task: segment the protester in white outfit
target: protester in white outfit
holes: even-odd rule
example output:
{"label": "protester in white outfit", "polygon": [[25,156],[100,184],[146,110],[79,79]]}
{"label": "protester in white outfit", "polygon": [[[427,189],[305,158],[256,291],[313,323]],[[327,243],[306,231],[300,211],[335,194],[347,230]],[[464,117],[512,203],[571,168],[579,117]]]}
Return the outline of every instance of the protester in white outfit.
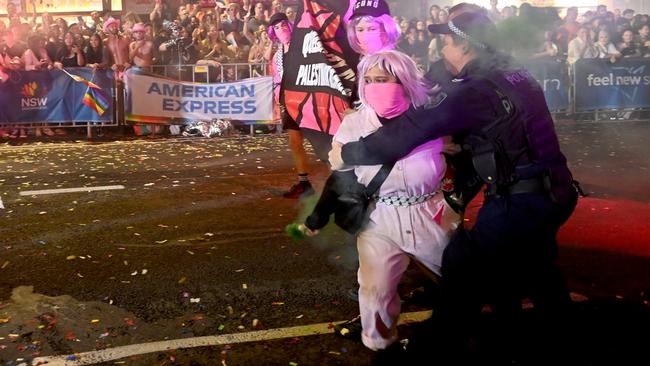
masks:
{"label": "protester in white outfit", "polygon": [[[400,298],[397,291],[398,284],[411,259],[415,259],[431,271],[439,275],[442,255],[450,235],[459,223],[459,216],[446,204],[440,189],[440,183],[446,169],[445,160],[441,153],[444,146],[441,138],[420,145],[407,156],[397,162],[377,193],[368,223],[357,236],[359,259],[358,281],[360,286],[359,296],[362,330],[361,338],[365,346],[373,350],[385,349],[397,340],[397,324],[400,311]],[[334,138],[334,143],[343,144],[354,141],[375,131],[384,123],[406,111],[411,104],[417,107],[426,103],[428,99],[426,87],[415,63],[406,55],[397,51],[383,51],[366,57],[359,63],[359,93],[362,104],[360,110],[345,117],[342,124]],[[380,169],[380,165],[347,167],[353,169],[359,183],[367,185]],[[305,231],[309,234],[315,234],[320,227],[314,227],[307,218]],[[382,123],[377,116],[383,117]]]}

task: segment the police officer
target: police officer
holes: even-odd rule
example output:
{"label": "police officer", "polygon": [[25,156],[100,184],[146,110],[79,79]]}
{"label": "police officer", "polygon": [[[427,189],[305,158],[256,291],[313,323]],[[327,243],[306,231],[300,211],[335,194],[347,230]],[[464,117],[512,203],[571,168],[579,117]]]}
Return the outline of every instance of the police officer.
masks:
{"label": "police officer", "polygon": [[[412,109],[391,121],[382,120],[382,127],[373,134],[330,151],[330,161],[334,170],[349,165],[383,164],[396,161],[424,142],[446,135],[453,135],[470,157],[477,186],[485,188],[485,199],[473,228],[459,231],[452,239],[444,253],[442,265],[443,302],[434,314],[442,345],[439,355],[454,364],[463,364],[461,357],[467,354],[471,327],[477,320],[484,303],[490,303],[498,323],[498,333],[490,337],[500,348],[493,351],[500,361],[510,362],[510,350],[521,348],[521,339],[556,340],[565,334],[557,326],[561,325],[570,303],[568,289],[564,278],[555,264],[557,253],[556,233],[572,213],[578,199],[573,180],[560,147],[542,89],[527,71],[513,66],[509,57],[494,50],[495,26],[484,13],[468,12],[457,16],[445,24],[429,25],[429,31],[444,35],[442,53],[449,69],[455,76],[447,89],[436,96],[422,109]],[[541,327],[523,337],[515,332],[523,297],[530,298],[539,314]],[[547,347],[544,354],[552,355],[557,348]]]}

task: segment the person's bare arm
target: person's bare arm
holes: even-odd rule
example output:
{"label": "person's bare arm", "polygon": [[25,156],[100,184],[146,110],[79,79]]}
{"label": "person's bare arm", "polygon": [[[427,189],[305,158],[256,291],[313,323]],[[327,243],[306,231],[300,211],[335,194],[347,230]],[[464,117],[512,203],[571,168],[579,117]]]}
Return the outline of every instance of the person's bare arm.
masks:
{"label": "person's bare arm", "polygon": [[35,27],[37,19],[37,14],[35,0],[30,0],[27,2],[31,5],[32,9],[32,14],[33,14],[30,24],[33,27],[31,28]]}
{"label": "person's bare arm", "polygon": [[248,39],[251,44],[254,44],[255,42],[255,37],[250,31],[248,28],[248,26],[250,19],[250,14],[247,14],[244,19],[243,31],[243,35]]}
{"label": "person's bare arm", "polygon": [[160,18],[162,18],[162,5],[159,3],[161,2],[156,2],[152,11],[149,15],[149,18],[151,22],[153,22]]}
{"label": "person's bare arm", "polygon": [[137,54],[137,52],[139,45],[138,41],[134,41],[130,43],[129,48],[129,59],[132,64],[133,62],[133,60]]}
{"label": "person's bare arm", "polygon": [[271,42],[269,42],[265,47],[263,54],[264,59],[268,62],[271,62],[273,55],[273,48],[274,50],[273,43]]}
{"label": "person's bare arm", "polygon": [[86,65],[85,57],[83,52],[77,45],[73,46],[73,52],[75,52],[77,60],[77,64],[82,67]]}

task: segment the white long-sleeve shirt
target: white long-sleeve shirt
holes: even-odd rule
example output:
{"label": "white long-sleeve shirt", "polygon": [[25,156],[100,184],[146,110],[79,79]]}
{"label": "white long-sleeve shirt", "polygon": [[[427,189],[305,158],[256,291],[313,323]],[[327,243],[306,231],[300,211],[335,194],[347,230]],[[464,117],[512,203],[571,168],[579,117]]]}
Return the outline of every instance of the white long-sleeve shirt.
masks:
{"label": "white long-sleeve shirt", "polygon": [[[435,247],[440,259],[448,241],[450,232],[458,226],[459,216],[447,206],[439,189],[446,167],[445,159],[441,154],[444,142],[440,138],[421,145],[396,163],[377,193],[381,196],[391,196],[412,197],[438,192],[434,197],[421,203],[409,206],[400,206],[378,203],[370,215],[370,222],[366,229],[388,236],[403,246],[404,250],[410,252],[413,247],[425,243],[436,243]],[[368,135],[382,126],[374,111],[364,106],[360,110],[345,117],[342,124],[334,137],[334,141],[344,144]],[[381,165],[372,166],[354,166],[358,182],[367,186],[380,169]],[[431,268],[437,272],[439,268]],[[434,267],[440,266],[436,262]]]}

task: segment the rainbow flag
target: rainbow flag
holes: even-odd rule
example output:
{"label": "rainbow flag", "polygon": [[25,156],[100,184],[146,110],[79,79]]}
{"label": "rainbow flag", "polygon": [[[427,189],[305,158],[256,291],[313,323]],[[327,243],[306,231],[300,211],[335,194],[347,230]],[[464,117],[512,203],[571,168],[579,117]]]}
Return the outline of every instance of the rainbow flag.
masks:
{"label": "rainbow flag", "polygon": [[101,89],[97,90],[94,88],[89,86],[83,98],[82,102],[91,108],[101,116],[105,113],[109,106],[109,102],[106,97],[102,94]]}
{"label": "rainbow flag", "polygon": [[60,69],[74,80],[77,82],[80,82],[86,85],[91,88],[100,90],[101,88],[100,86],[80,76],[73,74],[70,73],[64,69]]}

